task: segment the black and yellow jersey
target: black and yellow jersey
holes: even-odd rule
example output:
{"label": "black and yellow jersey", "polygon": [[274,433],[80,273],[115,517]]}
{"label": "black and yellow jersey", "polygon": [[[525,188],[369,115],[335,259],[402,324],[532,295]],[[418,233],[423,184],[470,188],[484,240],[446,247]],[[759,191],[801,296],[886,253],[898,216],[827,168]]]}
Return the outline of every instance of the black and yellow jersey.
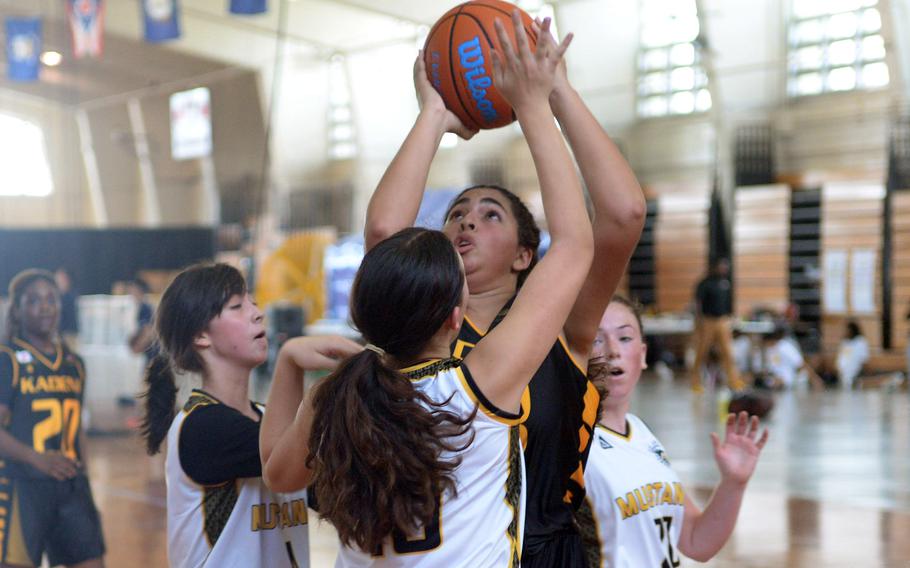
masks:
{"label": "black and yellow jersey", "polygon": [[[527,470],[527,510],[525,524],[525,545],[533,545],[536,539],[545,539],[550,535],[574,529],[573,511],[584,499],[584,465],[590,445],[599,397],[596,390],[569,352],[564,340],[559,338],[529,383],[530,398],[529,415],[520,430]],[[453,347],[453,356],[462,358],[486,335],[467,318]],[[491,329],[504,317],[511,301],[493,322]]]}
{"label": "black and yellow jersey", "polygon": [[[10,410],[8,422],[2,426],[19,441],[39,453],[60,452],[71,459],[81,462],[79,438],[85,379],[84,363],[80,357],[58,342],[54,353],[45,353],[20,338],[14,338],[10,343],[0,346],[0,402]],[[22,462],[6,459],[5,464],[5,475],[10,477],[49,478],[47,475]]]}

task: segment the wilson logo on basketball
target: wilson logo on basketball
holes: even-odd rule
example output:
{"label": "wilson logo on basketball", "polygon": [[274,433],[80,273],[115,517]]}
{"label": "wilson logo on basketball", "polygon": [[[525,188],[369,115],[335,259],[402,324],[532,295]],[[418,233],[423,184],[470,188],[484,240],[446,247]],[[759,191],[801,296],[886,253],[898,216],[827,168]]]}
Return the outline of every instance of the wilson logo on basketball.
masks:
{"label": "wilson logo on basketball", "polygon": [[473,38],[459,45],[458,50],[461,67],[465,70],[464,77],[467,82],[467,86],[478,110],[487,122],[493,122],[499,117],[493,104],[487,97],[487,91],[492,85],[492,81],[484,67],[485,61],[483,56],[479,36],[474,36]]}

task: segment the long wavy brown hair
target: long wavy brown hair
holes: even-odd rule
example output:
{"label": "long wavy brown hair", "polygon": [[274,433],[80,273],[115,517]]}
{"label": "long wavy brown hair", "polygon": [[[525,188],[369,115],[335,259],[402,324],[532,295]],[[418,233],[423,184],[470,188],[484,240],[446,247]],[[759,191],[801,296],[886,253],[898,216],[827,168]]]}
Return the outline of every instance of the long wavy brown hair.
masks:
{"label": "long wavy brown hair", "polygon": [[[411,536],[431,522],[445,492],[456,493],[454,473],[460,460],[452,455],[464,450],[473,442],[472,414],[465,416],[446,410],[448,401],[434,401],[415,388],[411,380],[385,364],[383,357],[368,349],[348,359],[316,388],[313,400],[314,414],[307,463],[314,473],[310,487],[318,497],[320,516],[332,522],[342,542],[370,553],[382,548],[383,542],[395,531]],[[352,286],[351,319],[367,341],[382,348],[392,360],[405,361],[416,359],[460,301],[465,279],[454,247],[441,232],[414,228],[403,230],[378,244],[366,254]]]}

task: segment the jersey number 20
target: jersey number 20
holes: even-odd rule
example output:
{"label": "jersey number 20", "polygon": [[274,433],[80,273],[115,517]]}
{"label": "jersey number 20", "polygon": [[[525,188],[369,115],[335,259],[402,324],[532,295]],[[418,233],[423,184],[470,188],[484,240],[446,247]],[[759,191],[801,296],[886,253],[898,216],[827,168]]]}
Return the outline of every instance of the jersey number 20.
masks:
{"label": "jersey number 20", "polygon": [[61,435],[60,450],[65,456],[73,460],[77,459],[75,444],[80,418],[80,401],[75,399],[68,399],[60,400],[52,398],[43,398],[32,401],[31,411],[36,412],[49,412],[48,416],[35,425],[33,431],[33,446],[35,451],[39,453],[45,453],[48,440],[56,436]]}

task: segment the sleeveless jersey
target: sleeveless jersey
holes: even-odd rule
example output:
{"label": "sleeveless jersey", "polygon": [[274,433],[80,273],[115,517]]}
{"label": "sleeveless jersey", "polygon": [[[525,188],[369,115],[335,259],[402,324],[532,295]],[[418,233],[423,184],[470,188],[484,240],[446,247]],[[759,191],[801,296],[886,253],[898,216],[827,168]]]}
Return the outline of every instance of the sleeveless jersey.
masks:
{"label": "sleeveless jersey", "polygon": [[[0,345],[0,402],[10,409],[10,418],[5,428],[18,441],[40,453],[55,451],[81,463],[81,452],[79,440],[85,374],[83,360],[58,342],[54,353],[46,354],[18,337],[7,345]],[[29,465],[13,460],[6,460],[4,470],[6,477],[52,479]]]}
{"label": "sleeveless jersey", "polygon": [[[351,547],[342,546],[335,567],[360,567],[483,568],[492,567],[519,568],[525,504],[524,466],[517,427],[524,421],[526,400],[522,404],[522,412],[517,415],[503,411],[490,404],[477,387],[468,369],[453,359],[422,364],[400,371],[413,380],[415,387],[436,402],[446,401],[446,410],[466,417],[479,405],[478,410],[471,427],[475,439],[466,449],[456,454],[462,460],[454,472],[458,495],[443,494],[437,519],[415,535],[395,534],[384,543],[381,553],[372,555]],[[457,456],[443,454],[442,459],[451,459]]]}
{"label": "sleeveless jersey", "polygon": [[[600,398],[595,388],[571,356],[564,340],[559,338],[529,383],[530,400],[527,419],[520,429],[527,469],[527,489],[526,544],[530,545],[555,533],[574,530],[573,509],[583,501],[585,491],[583,473]],[[466,317],[453,349],[454,356],[463,358],[485,335]],[[511,304],[507,304],[491,325],[491,330],[503,317]]]}
{"label": "sleeveless jersey", "polygon": [[184,471],[178,450],[183,426],[188,416],[206,406],[223,404],[202,391],[194,391],[184,407],[175,417],[168,432],[166,464],[168,553],[169,565],[174,568],[210,567],[215,568],[272,568],[303,568],[309,566],[308,517],[305,491],[291,494],[272,493],[265,485],[261,477],[242,477],[217,485],[203,485],[195,482]]}
{"label": "sleeveless jersey", "polygon": [[600,560],[592,565],[614,568],[672,568],[680,564],[677,546],[684,516],[684,493],[678,476],[672,469],[661,444],[641,419],[631,414],[627,414],[627,434],[623,435],[598,425],[596,429],[585,474],[588,499],[593,516],[594,529],[600,541]]}

